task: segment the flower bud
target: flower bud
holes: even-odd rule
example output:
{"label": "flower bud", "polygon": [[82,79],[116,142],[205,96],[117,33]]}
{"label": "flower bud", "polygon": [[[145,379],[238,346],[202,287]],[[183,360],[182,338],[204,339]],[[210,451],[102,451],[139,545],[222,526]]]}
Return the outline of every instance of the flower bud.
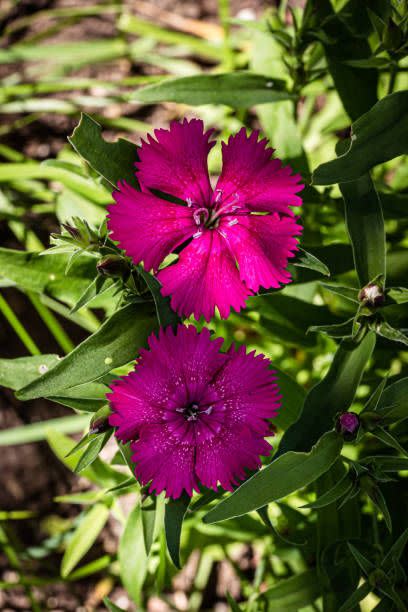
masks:
{"label": "flower bud", "polygon": [[101,275],[113,278],[126,277],[130,271],[129,266],[125,259],[119,255],[106,255],[100,259],[96,266],[97,270]]}
{"label": "flower bud", "polygon": [[68,224],[62,223],[61,225],[71,236],[73,238],[76,240],[80,240],[81,238],[81,234],[79,230],[74,226]]}
{"label": "flower bud", "polygon": [[375,283],[370,283],[360,290],[358,297],[359,301],[364,303],[369,306],[376,308],[383,305],[385,300],[384,292],[382,287]]}
{"label": "flower bud", "polygon": [[360,421],[358,415],[352,412],[345,412],[338,417],[336,424],[336,429],[343,437],[347,441],[355,439],[357,435],[360,425]]}

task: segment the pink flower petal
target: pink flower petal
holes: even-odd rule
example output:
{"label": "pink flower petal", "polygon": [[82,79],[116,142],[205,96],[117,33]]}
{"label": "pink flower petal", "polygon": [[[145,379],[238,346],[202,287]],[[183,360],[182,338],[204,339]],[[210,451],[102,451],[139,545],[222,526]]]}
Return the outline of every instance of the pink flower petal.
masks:
{"label": "pink flower petal", "polygon": [[254,435],[249,428],[241,425],[234,428],[226,427],[216,436],[211,439],[206,439],[205,443],[196,445],[196,474],[200,482],[209,488],[216,489],[219,482],[223,489],[230,490],[248,475],[248,471],[261,467],[260,455],[266,455],[270,453],[271,447],[263,437]]}
{"label": "pink flower petal", "polygon": [[239,266],[240,277],[253,292],[257,292],[261,286],[267,289],[272,287],[277,289],[282,284],[288,284],[292,278],[287,270],[288,259],[293,256],[297,248],[298,241],[295,237],[301,233],[302,228],[293,218],[287,217],[279,218],[279,214],[265,215],[252,215],[240,216],[237,224],[230,226],[226,216],[222,224],[222,229]]}
{"label": "pink flower petal", "polygon": [[189,121],[185,119],[183,122],[172,122],[169,130],[161,129],[155,130],[155,140],[151,135],[147,135],[147,142],[143,141],[139,153],[140,160],[137,164],[137,177],[143,191],[154,189],[184,200],[191,199],[194,203],[204,205],[209,202],[212,192],[208,174],[207,161],[208,153],[215,143],[208,141],[214,130],[204,131],[204,125],[201,120],[193,119]]}
{"label": "pink flower petal", "polygon": [[276,375],[270,368],[270,362],[262,355],[257,355],[253,352],[247,355],[244,345],[236,350],[233,344],[227,354],[228,358],[224,365],[217,373],[210,385],[210,389],[217,389],[219,402],[223,404],[229,425],[232,429],[243,424],[249,427],[258,435],[267,436],[271,434],[269,425],[265,419],[271,419],[275,417],[280,407],[281,396],[276,382]]}
{"label": "pink flower petal", "polygon": [[292,175],[290,166],[282,167],[280,159],[271,159],[274,150],[267,147],[267,139],[258,142],[259,132],[254,131],[248,138],[244,127],[235,135],[230,137],[227,144],[222,142],[223,168],[214,193],[222,191],[222,201],[229,201],[236,193],[239,198],[238,203],[253,211],[279,212],[288,215],[293,215],[290,206],[299,206],[302,202],[301,198],[295,194],[304,188],[299,182],[302,177],[298,174]]}
{"label": "pink flower petal", "polygon": [[147,270],[156,270],[165,257],[194,234],[197,227],[194,221],[191,210],[187,207],[169,202],[152,195],[140,192],[124,182],[118,186],[120,190],[113,193],[116,204],[108,207],[109,216],[108,221],[108,227],[111,231],[111,238],[119,243],[120,247],[125,250],[127,255],[131,257],[135,264],[142,262]]}
{"label": "pink flower petal", "polygon": [[[162,419],[163,403],[161,408],[153,402],[155,387],[157,390],[157,378],[152,381],[147,381],[146,378],[132,371],[130,374],[114,382],[110,387],[112,392],[107,396],[113,413],[109,417],[109,424],[114,427],[117,427],[116,435],[121,441],[126,442],[138,438],[142,426],[154,422],[158,422]],[[150,382],[154,384],[146,388],[146,382]],[[147,397],[146,391],[151,396]]]}
{"label": "pink flower petal", "polygon": [[177,437],[174,437],[169,427],[164,424],[143,427],[139,440],[132,445],[133,454],[132,460],[135,464],[135,472],[138,479],[145,485],[152,481],[149,492],[155,491],[159,495],[164,489],[167,497],[179,498],[184,489],[190,497],[194,490],[199,490],[194,470],[195,444],[181,442]]}
{"label": "pink flower petal", "polygon": [[208,322],[214,314],[216,306],[222,318],[227,318],[231,307],[238,311],[245,306],[245,300],[251,293],[242,282],[235,262],[223,237],[215,230],[204,230],[200,237],[193,240],[180,254],[178,262],[160,271],[157,277],[163,286],[162,295],[171,295],[171,304],[173,309],[183,316],[189,316],[193,313],[197,321],[202,314]]}

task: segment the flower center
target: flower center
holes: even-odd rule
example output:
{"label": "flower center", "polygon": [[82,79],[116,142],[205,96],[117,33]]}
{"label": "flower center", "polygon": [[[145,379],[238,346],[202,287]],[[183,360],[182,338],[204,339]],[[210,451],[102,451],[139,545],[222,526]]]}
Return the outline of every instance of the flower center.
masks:
{"label": "flower center", "polygon": [[199,208],[194,211],[193,216],[195,222],[198,226],[202,225],[206,223],[209,217],[209,212],[207,208],[201,207],[203,208]]}
{"label": "flower center", "polygon": [[199,420],[199,415],[210,415],[214,409],[213,405],[208,405],[205,407],[201,407],[197,402],[193,402],[183,408],[177,408],[175,412],[181,413],[186,421],[190,422]]}
{"label": "flower center", "polygon": [[199,409],[199,405],[195,403],[191,403],[190,405],[183,409],[183,415],[186,421],[197,421],[200,410]]}

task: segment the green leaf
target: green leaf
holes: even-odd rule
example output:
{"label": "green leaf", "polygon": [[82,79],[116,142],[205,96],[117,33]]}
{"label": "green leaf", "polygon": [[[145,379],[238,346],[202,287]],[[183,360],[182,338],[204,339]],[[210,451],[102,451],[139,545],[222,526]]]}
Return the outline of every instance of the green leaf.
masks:
{"label": "green leaf", "polygon": [[120,572],[123,583],[131,598],[138,604],[141,596],[141,590],[147,574],[147,563],[148,557],[146,552],[141,505],[138,503],[132,510],[129,515],[120,541],[118,555],[120,566]]}
{"label": "green leaf", "polygon": [[164,297],[161,293],[161,284],[150,274],[141,268],[139,266],[138,271],[145,282],[153,297],[155,304],[157,317],[160,327],[164,328],[170,325],[175,328],[181,321],[179,316],[171,309],[169,297]]}
{"label": "green leaf", "polygon": [[386,387],[382,394],[376,407],[376,410],[388,419],[396,421],[407,417],[406,402],[408,395],[408,376]]}
{"label": "green leaf", "polygon": [[357,608],[355,607],[372,591],[370,584],[367,582],[365,582],[359,586],[341,606],[337,612],[349,612]]}
{"label": "green leaf", "polygon": [[109,598],[105,597],[103,600],[103,602],[108,610],[111,612],[127,612],[122,608],[121,608],[112,602]]}
{"label": "green leaf", "polygon": [[352,246],[355,266],[361,286],[364,286],[377,277],[381,276],[385,278],[386,271],[385,258],[385,239],[384,222],[381,203],[373,183],[368,173],[355,181],[339,184],[344,199],[346,223]]}
{"label": "green leaf", "polygon": [[321,589],[317,573],[315,569],[311,569],[280,582],[262,593],[262,598],[267,599],[268,610],[276,610],[280,612],[293,612],[310,605],[321,595]]}
{"label": "green leaf", "polygon": [[83,383],[94,381],[114,369],[131,361],[136,357],[138,349],[145,344],[148,336],[155,327],[155,317],[148,312],[142,310],[140,305],[131,304],[118,311],[102,325],[98,331],[80,344],[51,370],[41,378],[29,384],[18,392],[19,399],[25,400],[43,396],[47,397],[55,395],[60,395],[62,391],[75,387]]}
{"label": "green leaf", "polygon": [[400,304],[407,303],[408,301],[408,289],[403,287],[394,287],[387,290],[387,297],[389,297],[397,303]]}
{"label": "green leaf", "polygon": [[352,133],[349,150],[338,158],[320,165],[313,174],[312,180],[314,184],[323,185],[352,181],[367,173],[372,167],[401,155],[407,151],[408,133],[408,91],[400,91],[385,97],[376,104],[365,114],[358,119],[352,126]]}
{"label": "green leaf", "polygon": [[77,474],[81,472],[95,461],[101,451],[109,440],[112,434],[112,429],[102,434],[98,435],[95,439],[91,441],[80,458],[74,470]]}
{"label": "green leaf", "polygon": [[327,432],[318,442],[309,453],[303,453],[289,452],[281,456],[249,479],[230,495],[222,501],[203,518],[204,522],[212,523],[239,516],[262,507],[273,501],[281,499],[316,480],[322,474],[327,471],[339,456],[342,446],[342,439],[334,432]]}
{"label": "green leaf", "polygon": [[348,340],[343,340],[337,350],[329,370],[324,379],[312,388],[306,397],[301,417],[287,430],[282,439],[277,453],[281,454],[290,450],[307,451],[319,438],[322,434],[333,426],[333,421],[336,414],[347,410],[351,404],[367,363],[371,356],[375,345],[375,334],[370,331],[358,345]]}
{"label": "green leaf", "polygon": [[358,298],[358,289],[353,288],[336,284],[329,284],[320,282],[321,287],[348,300],[358,304],[359,303]]}
{"label": "green leaf", "polygon": [[45,354],[26,357],[22,357],[13,359],[0,359],[0,385],[15,390],[17,390],[43,375],[46,372],[54,367],[60,359],[58,355],[50,354]]}
{"label": "green leaf", "polygon": [[4,446],[31,443],[46,439],[50,429],[63,433],[77,433],[82,431],[89,425],[89,415],[76,415],[74,416],[62,417],[11,428],[0,431],[0,446]]}
{"label": "green leaf", "polygon": [[375,330],[377,334],[389,340],[400,343],[408,347],[408,336],[398,329],[395,328],[385,321],[383,321],[375,326]]}
{"label": "green leaf", "polygon": [[[92,465],[86,468],[81,475],[101,487],[106,488],[111,488],[127,480],[127,476],[116,471],[97,457]],[[69,469],[73,472],[77,461],[75,454],[71,456],[67,456],[75,445],[75,441],[62,433],[54,430],[49,429],[47,432],[47,440],[50,447],[58,459]]]}
{"label": "green leaf", "polygon": [[330,489],[323,494],[318,497],[315,501],[301,507],[305,508],[318,509],[332,504],[346,495],[350,491],[353,486],[353,484],[346,472],[343,477]]}
{"label": "green leaf", "polygon": [[406,471],[408,470],[408,457],[399,457],[387,455],[379,455],[375,456],[363,457],[365,458],[359,461],[364,464],[369,463],[367,464],[373,465],[375,470],[381,472]]}
{"label": "green leaf", "polygon": [[62,253],[43,257],[37,253],[33,253],[3,248],[0,248],[0,277],[6,278],[14,283],[22,290],[49,295],[72,305],[79,299],[95,275],[95,259],[90,257],[81,257],[72,267],[68,276],[65,273],[68,257]]}
{"label": "green leaf", "polygon": [[321,261],[317,257],[301,248],[298,249],[296,260],[293,263],[293,265],[310,269],[318,272],[323,275],[330,276],[330,271],[328,267]]}
{"label": "green leaf", "polygon": [[372,562],[362,555],[358,549],[350,543],[347,544],[352,554],[363,573],[367,576],[377,568]]}
{"label": "green leaf", "polygon": [[282,405],[277,415],[274,419],[274,424],[284,430],[285,430],[298,418],[302,408],[305,396],[305,392],[303,388],[287,374],[274,366],[273,369],[277,376],[276,382],[278,385],[279,390],[283,397]]}
{"label": "green leaf", "polygon": [[320,306],[277,292],[264,295],[254,296],[248,300],[248,308],[256,311],[260,313],[259,324],[265,329],[274,337],[289,344],[297,347],[301,346],[310,347],[316,344],[318,338],[311,336],[306,336],[306,332],[309,327],[317,321],[319,321],[323,324],[330,324],[339,322],[339,318],[332,314],[326,306]]}
{"label": "green leaf", "polygon": [[135,175],[135,163],[137,160],[137,149],[135,145],[129,141],[120,138],[117,142],[111,143],[104,140],[102,136],[102,129],[99,124],[86,114],[82,114],[80,122],[68,140],[77,152],[97,173],[103,177],[116,189],[118,181],[124,180],[137,188],[138,184]]}
{"label": "green leaf", "polygon": [[[366,24],[364,23],[366,16],[365,11],[361,10],[360,3],[349,2],[336,14],[333,10],[331,0],[321,0],[312,4],[315,23],[319,25],[314,31],[316,38],[322,42],[326,56],[328,67],[334,82],[335,87],[345,109],[352,120],[356,119],[370,108],[377,101],[377,91],[378,75],[376,70],[346,65],[348,60],[362,60],[368,58],[372,55],[371,49],[366,36],[360,34]],[[354,35],[354,27],[357,27],[357,35]]]}
{"label": "green leaf", "polygon": [[109,510],[103,503],[98,503],[90,509],[90,510],[85,516],[69,541],[61,563],[61,577],[66,578],[92,546],[103,528],[109,516]]}
{"label": "green leaf", "polygon": [[382,561],[381,566],[384,571],[388,573],[392,568],[394,564],[395,560],[399,560],[403,553],[408,541],[408,527],[398,538],[391,547],[387,553]]}
{"label": "green leaf", "polygon": [[354,317],[344,322],[339,324],[329,325],[324,326],[324,325],[313,326],[309,327],[308,332],[318,332],[326,334],[330,337],[337,338],[346,338],[352,336],[353,326]]}
{"label": "green leaf", "polygon": [[408,452],[401,446],[396,438],[388,431],[381,427],[376,427],[373,431],[371,431],[372,435],[381,441],[386,445],[396,450],[404,456],[408,456]]}
{"label": "green leaf", "polygon": [[175,500],[169,499],[165,507],[165,530],[167,546],[169,554],[174,564],[178,568],[180,568],[180,541],[182,524],[190,502],[190,498],[184,493],[181,497]]}
{"label": "green leaf", "polygon": [[160,102],[169,101],[192,105],[215,104],[222,104],[237,108],[247,108],[254,105],[289,99],[293,97],[286,89],[285,81],[245,71],[238,71],[233,73],[217,74],[203,74],[168,80],[138,90],[135,94],[135,100],[141,103],[150,104]]}
{"label": "green leaf", "polygon": [[226,595],[226,597],[229,605],[231,609],[231,612],[242,612],[241,608],[240,607],[237,603],[232,597],[230,593],[227,590]]}
{"label": "green leaf", "polygon": [[392,533],[392,521],[390,513],[385,499],[383,494],[381,490],[378,486],[374,485],[366,490],[368,496],[379,511],[383,516],[386,525],[389,532]]}
{"label": "green leaf", "polygon": [[34,163],[30,160],[30,163],[3,163],[0,168],[0,183],[6,183],[25,180],[38,179],[57,181],[82,196],[97,204],[104,205],[110,202],[111,198],[109,192],[100,185],[96,184],[92,179],[86,178],[64,168],[56,166],[46,162],[40,164]]}

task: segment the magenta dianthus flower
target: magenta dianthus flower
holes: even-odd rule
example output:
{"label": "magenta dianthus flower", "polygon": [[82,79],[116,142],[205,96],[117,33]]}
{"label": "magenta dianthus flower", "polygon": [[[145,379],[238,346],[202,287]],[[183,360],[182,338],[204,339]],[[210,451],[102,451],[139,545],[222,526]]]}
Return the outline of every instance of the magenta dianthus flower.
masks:
{"label": "magenta dianthus flower", "polygon": [[[298,174],[292,175],[290,166],[282,167],[280,159],[272,159],[273,149],[268,148],[266,139],[258,141],[259,132],[255,131],[248,137],[244,128],[222,145],[223,169],[215,188],[211,187],[207,164],[208,153],[215,143],[208,142],[213,130],[204,132],[203,121],[194,119],[172,123],[169,130],[155,130],[156,140],[150,135],[140,148],[136,174],[141,188],[140,192],[123,182],[113,196],[117,204],[109,207],[109,227],[112,236],[133,260],[136,265],[143,262],[146,269],[156,272],[166,256],[176,249],[180,250],[177,262],[167,266],[158,273],[163,295],[171,295],[171,306],[182,316],[194,315],[198,319],[202,314],[208,322],[217,307],[222,318],[227,318],[231,307],[238,311],[245,306],[245,300],[261,288],[276,288],[291,281],[286,265],[297,249],[297,238],[302,228],[296,221],[290,207],[301,205],[301,198],[295,194],[303,188]],[[160,193],[179,199],[178,203],[166,201]]]}
{"label": "magenta dianthus flower", "polygon": [[178,498],[185,490],[190,497],[200,484],[216,490],[218,483],[228,491],[246,476],[246,471],[261,467],[260,456],[269,454],[271,447],[264,437],[272,434],[268,420],[274,417],[280,405],[280,397],[274,372],[269,369],[269,361],[262,355],[246,354],[244,346],[221,354],[222,338],[212,340],[206,327],[200,334],[193,326],[185,327],[180,325],[175,334],[171,327],[160,330],[158,338],[153,333],[149,339],[150,350],[142,349],[134,371],[112,384],[109,400],[113,412],[108,422],[116,428],[116,437],[123,442],[131,441],[136,476],[143,485],[150,483],[150,492],[166,492],[167,497]]}

